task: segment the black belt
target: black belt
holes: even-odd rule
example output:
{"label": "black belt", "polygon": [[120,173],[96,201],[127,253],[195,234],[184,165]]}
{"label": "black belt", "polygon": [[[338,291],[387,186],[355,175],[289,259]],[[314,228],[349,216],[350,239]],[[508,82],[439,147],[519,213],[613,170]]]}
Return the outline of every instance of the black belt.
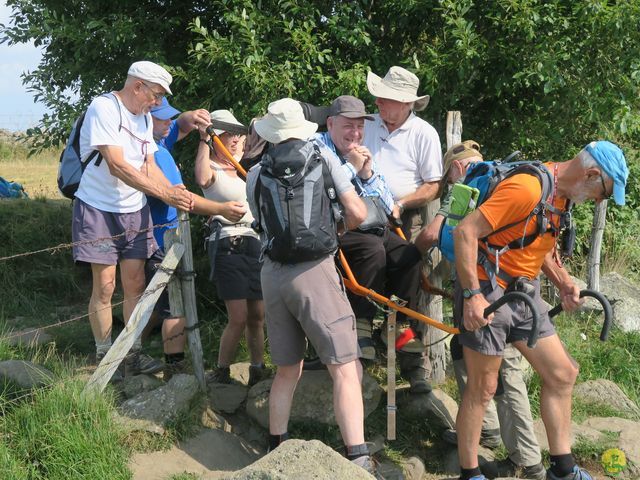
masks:
{"label": "black belt", "polygon": [[373,234],[379,236],[383,236],[388,228],[389,227],[386,226],[382,227],[374,227],[366,229],[363,229],[357,228],[356,231],[367,234]]}

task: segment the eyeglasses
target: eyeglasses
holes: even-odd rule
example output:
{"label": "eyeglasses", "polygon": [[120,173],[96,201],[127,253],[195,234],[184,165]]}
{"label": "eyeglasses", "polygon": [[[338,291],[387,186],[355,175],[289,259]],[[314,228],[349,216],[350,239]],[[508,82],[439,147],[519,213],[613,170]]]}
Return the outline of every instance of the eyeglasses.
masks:
{"label": "eyeglasses", "polygon": [[607,191],[604,179],[602,173],[599,178],[600,178],[602,186],[603,192],[603,198],[606,199],[610,198],[612,194],[609,194]]}
{"label": "eyeglasses", "polygon": [[153,88],[143,81],[141,81],[141,84],[148,88],[154,97],[155,101],[162,101],[162,100],[165,96],[165,92],[160,93],[156,92]]}

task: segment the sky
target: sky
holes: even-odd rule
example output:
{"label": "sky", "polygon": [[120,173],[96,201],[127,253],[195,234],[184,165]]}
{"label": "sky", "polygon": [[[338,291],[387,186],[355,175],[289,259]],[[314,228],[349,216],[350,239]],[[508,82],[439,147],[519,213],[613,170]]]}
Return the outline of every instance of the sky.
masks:
{"label": "sky", "polygon": [[[41,51],[31,43],[9,46],[5,43],[0,45],[0,95],[0,128],[15,131],[24,130],[35,125],[46,109],[42,103],[35,103],[32,94],[28,92],[26,87],[22,85],[21,74],[36,68],[41,57]],[[7,7],[4,0],[0,0],[0,24],[8,24],[11,12],[11,8]]]}

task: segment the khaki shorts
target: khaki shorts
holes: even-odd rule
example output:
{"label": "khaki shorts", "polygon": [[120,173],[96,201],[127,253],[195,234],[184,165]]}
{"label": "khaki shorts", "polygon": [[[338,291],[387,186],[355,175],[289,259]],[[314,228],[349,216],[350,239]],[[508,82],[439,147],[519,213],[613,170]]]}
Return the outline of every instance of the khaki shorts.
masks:
{"label": "khaki shorts", "polygon": [[[464,332],[459,335],[459,344],[485,355],[498,356],[504,356],[504,350],[507,343],[511,343],[516,341],[527,340],[532,327],[532,319],[530,311],[526,308],[522,302],[512,302],[503,306],[496,311],[491,324],[471,332]],[[530,282],[536,287],[532,298],[540,313],[538,338],[543,338],[555,334],[555,329],[548,315],[549,308],[540,295],[540,281],[536,279]],[[480,286],[485,297],[490,304],[504,295],[504,290],[498,285],[494,291],[489,281],[480,281]],[[463,301],[462,292],[457,282],[454,297],[454,322],[459,326],[462,322],[462,315]]]}
{"label": "khaki shorts", "polygon": [[266,255],[261,274],[261,279],[265,310],[265,317],[272,361],[277,365],[294,365],[303,359],[306,346],[306,337],[310,341],[323,364],[344,364],[357,359],[360,353],[358,348],[354,314],[348,301],[341,280],[335,266],[334,259],[330,256],[323,259],[295,264],[283,264],[270,260]]}

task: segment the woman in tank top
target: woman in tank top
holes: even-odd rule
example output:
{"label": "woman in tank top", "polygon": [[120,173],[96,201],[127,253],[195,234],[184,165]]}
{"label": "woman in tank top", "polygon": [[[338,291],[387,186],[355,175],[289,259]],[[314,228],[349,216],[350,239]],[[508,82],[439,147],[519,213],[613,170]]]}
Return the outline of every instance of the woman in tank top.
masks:
{"label": "woman in tank top", "polygon": [[[206,198],[216,201],[243,201],[247,213],[235,224],[220,216],[212,216],[212,232],[207,245],[211,268],[211,278],[215,281],[218,297],[224,300],[228,315],[228,322],[221,336],[217,367],[208,380],[220,383],[231,383],[229,366],[234,360],[237,347],[244,332],[250,355],[249,385],[257,383],[263,376],[264,331],[263,327],[264,311],[260,281],[260,243],[258,234],[251,228],[253,219],[247,203],[245,182],[214,143],[212,150],[206,142],[209,137],[203,126],[200,130],[200,141],[195,164],[195,177]],[[243,153],[245,137],[216,129],[216,134],[230,154],[239,161]],[[217,110],[211,113],[211,120],[243,126],[228,110]]]}

